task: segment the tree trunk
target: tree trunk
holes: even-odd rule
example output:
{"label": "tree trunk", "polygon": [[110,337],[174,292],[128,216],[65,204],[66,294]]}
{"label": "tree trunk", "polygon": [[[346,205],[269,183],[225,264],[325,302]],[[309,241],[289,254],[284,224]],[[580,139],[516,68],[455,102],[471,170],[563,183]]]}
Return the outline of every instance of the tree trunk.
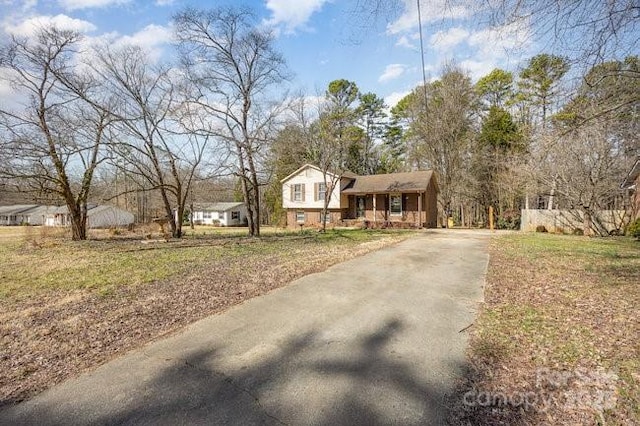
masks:
{"label": "tree trunk", "polygon": [[251,194],[252,196],[253,207],[252,211],[253,217],[253,227],[251,235],[255,237],[260,237],[260,202],[259,185],[258,181],[256,168],[250,151],[247,156],[247,161],[249,166],[250,176],[250,180],[252,188],[253,193]]}
{"label": "tree trunk", "polygon": [[190,213],[189,217],[190,223],[190,227],[192,230],[195,229],[194,222],[194,206],[192,202],[189,207],[190,209]]}
{"label": "tree trunk", "polygon": [[81,206],[74,203],[73,205],[67,205],[69,213],[69,217],[71,222],[72,238],[73,241],[79,241],[87,239],[86,223],[86,212],[87,210],[86,205]]}
{"label": "tree trunk", "polygon": [[249,178],[247,174],[248,169],[245,167],[244,150],[240,143],[236,143],[239,171],[238,176],[241,180],[241,184],[243,199],[247,209],[247,218],[249,234],[251,237],[256,236],[254,220],[255,218],[253,201],[255,201],[251,193],[251,189],[249,185]]}
{"label": "tree trunk", "polygon": [[583,208],[583,212],[584,216],[583,220],[584,234],[586,236],[591,236],[592,234],[592,216],[589,208]]}
{"label": "tree trunk", "polygon": [[176,228],[172,228],[172,234],[173,238],[181,238],[182,236],[182,226],[183,220],[182,220],[184,213],[184,204],[179,204],[176,210],[176,217],[174,217],[175,227]]}

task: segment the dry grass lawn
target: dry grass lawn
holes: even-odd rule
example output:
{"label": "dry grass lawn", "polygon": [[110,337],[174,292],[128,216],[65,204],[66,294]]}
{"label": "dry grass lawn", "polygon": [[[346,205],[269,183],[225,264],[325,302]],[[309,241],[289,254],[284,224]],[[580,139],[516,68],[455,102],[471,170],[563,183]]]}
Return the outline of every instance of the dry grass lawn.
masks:
{"label": "dry grass lawn", "polygon": [[94,239],[83,242],[72,242],[55,232],[41,228],[0,228],[0,329],[0,407],[20,401],[85,370],[96,366],[120,354],[180,328],[189,323],[286,284],[298,277],[325,269],[334,264],[407,238],[412,232],[348,230],[309,234],[272,232],[259,239],[245,238],[246,230],[237,232],[202,228],[178,242],[146,241],[135,235],[93,234]]}
{"label": "dry grass lawn", "polygon": [[467,391],[467,404],[459,421],[464,424],[547,425],[640,425],[640,242],[625,238],[592,238],[536,234],[514,234],[493,239],[484,305],[473,329],[469,355],[472,365],[468,382],[461,387],[461,394]]}

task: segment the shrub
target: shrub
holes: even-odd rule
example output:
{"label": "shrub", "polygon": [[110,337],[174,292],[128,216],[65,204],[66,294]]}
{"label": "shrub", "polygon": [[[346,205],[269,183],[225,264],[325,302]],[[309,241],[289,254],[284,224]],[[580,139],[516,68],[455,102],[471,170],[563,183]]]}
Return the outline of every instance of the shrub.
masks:
{"label": "shrub", "polygon": [[546,233],[548,232],[545,226],[543,225],[538,225],[536,228],[536,232],[541,233]]}
{"label": "shrub", "polygon": [[627,227],[627,235],[628,235],[640,240],[640,217],[639,217]]}
{"label": "shrub", "polygon": [[512,230],[519,229],[521,219],[519,210],[505,210],[497,220],[496,225],[497,229],[505,229]]}
{"label": "shrub", "polygon": [[573,231],[573,235],[582,236],[584,235],[584,232],[582,228],[574,228]]}

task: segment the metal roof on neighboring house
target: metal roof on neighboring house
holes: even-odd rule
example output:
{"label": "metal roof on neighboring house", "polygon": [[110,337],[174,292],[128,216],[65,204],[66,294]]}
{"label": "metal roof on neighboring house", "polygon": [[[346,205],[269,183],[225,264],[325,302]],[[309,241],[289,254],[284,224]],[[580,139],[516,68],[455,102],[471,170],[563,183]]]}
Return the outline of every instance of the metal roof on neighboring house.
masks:
{"label": "metal roof on neighboring house", "polygon": [[194,203],[194,211],[226,211],[243,206],[244,206],[244,202],[215,202],[213,203]]}
{"label": "metal roof on neighboring house", "polygon": [[429,185],[433,177],[433,170],[420,171],[385,174],[358,176],[348,185],[341,191],[346,194],[380,193],[399,192],[425,191]]}
{"label": "metal roof on neighboring house", "polygon": [[[67,206],[65,204],[64,206],[60,206],[54,209],[51,213],[54,214],[68,214],[69,210]],[[87,211],[90,211],[100,206],[96,204],[95,204],[88,204],[87,207]],[[111,206],[106,206],[109,207]]]}
{"label": "metal roof on neighboring house", "polygon": [[50,213],[54,211],[58,208],[57,206],[47,205],[37,205],[23,213],[27,213],[31,215],[36,214],[46,214]]}
{"label": "metal roof on neighboring house", "polygon": [[20,205],[16,205],[0,206],[0,214],[5,215],[13,215],[23,213],[40,206],[35,204],[30,204],[26,205],[22,204]]}

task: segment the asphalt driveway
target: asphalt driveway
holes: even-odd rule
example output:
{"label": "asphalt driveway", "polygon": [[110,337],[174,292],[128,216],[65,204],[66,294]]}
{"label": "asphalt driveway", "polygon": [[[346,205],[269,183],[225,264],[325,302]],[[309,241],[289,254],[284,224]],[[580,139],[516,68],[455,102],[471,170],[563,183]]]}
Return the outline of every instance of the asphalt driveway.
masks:
{"label": "asphalt driveway", "polygon": [[265,424],[314,425],[442,424],[446,417],[445,402],[463,368],[467,334],[461,331],[473,322],[478,301],[482,299],[489,232],[430,231],[406,241],[335,266],[322,273],[307,276],[287,286],[189,326],[184,331],[130,353],[84,375],[49,390],[31,400],[0,412],[0,424],[66,425],[71,424],[233,424],[242,425]]}

